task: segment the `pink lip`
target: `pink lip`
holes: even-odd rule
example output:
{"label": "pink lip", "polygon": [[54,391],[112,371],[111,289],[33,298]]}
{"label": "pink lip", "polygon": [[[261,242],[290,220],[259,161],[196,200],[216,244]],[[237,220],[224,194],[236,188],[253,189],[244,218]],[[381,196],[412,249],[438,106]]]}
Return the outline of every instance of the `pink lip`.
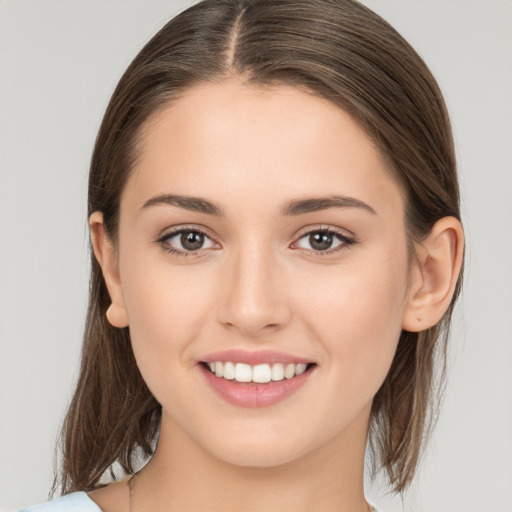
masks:
{"label": "pink lip", "polygon": [[272,350],[263,350],[251,352],[238,349],[231,349],[208,354],[198,362],[214,362],[218,361],[225,362],[243,363],[253,365],[262,364],[266,363],[271,364],[277,363],[288,364],[311,363],[312,361],[286,353]]}
{"label": "pink lip", "polygon": [[310,367],[303,373],[290,379],[284,379],[280,381],[272,381],[264,384],[254,383],[240,383],[234,380],[228,380],[217,376],[213,373],[203,364],[198,365],[201,372],[212,389],[222,398],[229,403],[240,407],[253,408],[259,408],[276,404],[295,392],[306,383],[311,374],[314,372],[315,367]]}

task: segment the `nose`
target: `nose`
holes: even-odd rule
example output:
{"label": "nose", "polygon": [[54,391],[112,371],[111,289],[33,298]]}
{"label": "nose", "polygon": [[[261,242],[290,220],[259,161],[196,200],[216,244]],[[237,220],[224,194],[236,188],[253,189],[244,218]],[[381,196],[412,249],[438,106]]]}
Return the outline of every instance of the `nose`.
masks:
{"label": "nose", "polygon": [[242,251],[235,257],[225,264],[229,267],[225,282],[223,300],[218,309],[218,319],[226,328],[237,331],[246,336],[256,336],[280,329],[289,321],[290,315],[289,303],[286,298],[286,288],[283,281],[283,277],[275,258],[271,255],[271,249],[259,247]]}

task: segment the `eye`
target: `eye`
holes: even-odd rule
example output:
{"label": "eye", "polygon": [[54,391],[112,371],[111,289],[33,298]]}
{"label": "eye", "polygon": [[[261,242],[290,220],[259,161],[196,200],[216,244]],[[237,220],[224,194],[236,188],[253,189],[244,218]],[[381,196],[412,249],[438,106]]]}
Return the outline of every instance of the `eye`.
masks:
{"label": "eye", "polygon": [[331,253],[341,249],[348,245],[355,243],[353,239],[335,231],[327,229],[320,229],[322,230],[311,231],[300,238],[294,245],[296,247],[319,253]]}
{"label": "eye", "polygon": [[169,252],[181,254],[193,253],[203,249],[209,249],[217,246],[210,237],[203,232],[197,229],[181,229],[165,235],[157,241]]}

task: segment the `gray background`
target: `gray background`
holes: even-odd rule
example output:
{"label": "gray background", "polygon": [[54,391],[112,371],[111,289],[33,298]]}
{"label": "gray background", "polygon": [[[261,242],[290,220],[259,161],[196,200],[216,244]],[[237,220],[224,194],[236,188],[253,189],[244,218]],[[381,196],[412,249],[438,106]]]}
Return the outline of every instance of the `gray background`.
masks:
{"label": "gray background", "polygon": [[[51,482],[54,443],[77,370],[87,286],[86,174],[93,142],[106,103],[120,75],[142,44],[172,15],[190,2],[171,0],[108,0],[83,2],[68,0],[5,0],[0,3],[0,457],[0,508],[5,510],[45,500]],[[447,395],[440,419],[417,480],[403,502],[388,496],[374,500],[386,511],[413,510],[417,512],[473,512],[512,511],[512,209],[512,2],[508,0],[363,0],[396,27],[426,59],[444,91],[452,117],[461,174],[464,219],[467,237],[467,272],[463,301],[457,313],[453,332]],[[368,494],[375,497],[386,491],[375,484]]]}

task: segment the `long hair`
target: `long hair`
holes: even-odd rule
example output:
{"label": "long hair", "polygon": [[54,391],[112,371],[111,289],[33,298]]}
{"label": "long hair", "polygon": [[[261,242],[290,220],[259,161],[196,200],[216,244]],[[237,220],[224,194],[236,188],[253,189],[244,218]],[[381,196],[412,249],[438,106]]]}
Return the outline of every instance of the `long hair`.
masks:
{"label": "long hair", "polygon": [[[142,130],[147,119],[196,83],[219,81],[231,76],[241,76],[248,84],[286,84],[304,88],[347,111],[366,131],[387,161],[389,170],[399,182],[406,198],[406,227],[410,242],[427,236],[435,222],[446,215],[460,219],[458,182],[450,123],[440,90],[428,68],[411,46],[385,21],[355,0],[205,0],[187,9],[165,25],[142,49],[123,75],[109,103],[97,137],[90,168],[88,212],[102,211],[108,236],[116,243],[121,193],[138,155]],[[91,489],[115,462],[132,473],[134,454],[141,452],[149,459],[159,426],[162,408],[145,385],[136,364],[131,346],[129,328],[117,329],[108,324],[105,314],[110,301],[101,270],[91,250],[91,283],[80,371],[76,389],[63,426],[61,473],[55,478],[63,493]],[[461,274],[449,309],[437,325],[421,333],[402,332],[390,371],[373,402],[370,425],[370,445],[375,466],[384,468],[395,491],[402,492],[412,480],[425,439],[435,415],[443,376],[449,325],[462,280]]]}

